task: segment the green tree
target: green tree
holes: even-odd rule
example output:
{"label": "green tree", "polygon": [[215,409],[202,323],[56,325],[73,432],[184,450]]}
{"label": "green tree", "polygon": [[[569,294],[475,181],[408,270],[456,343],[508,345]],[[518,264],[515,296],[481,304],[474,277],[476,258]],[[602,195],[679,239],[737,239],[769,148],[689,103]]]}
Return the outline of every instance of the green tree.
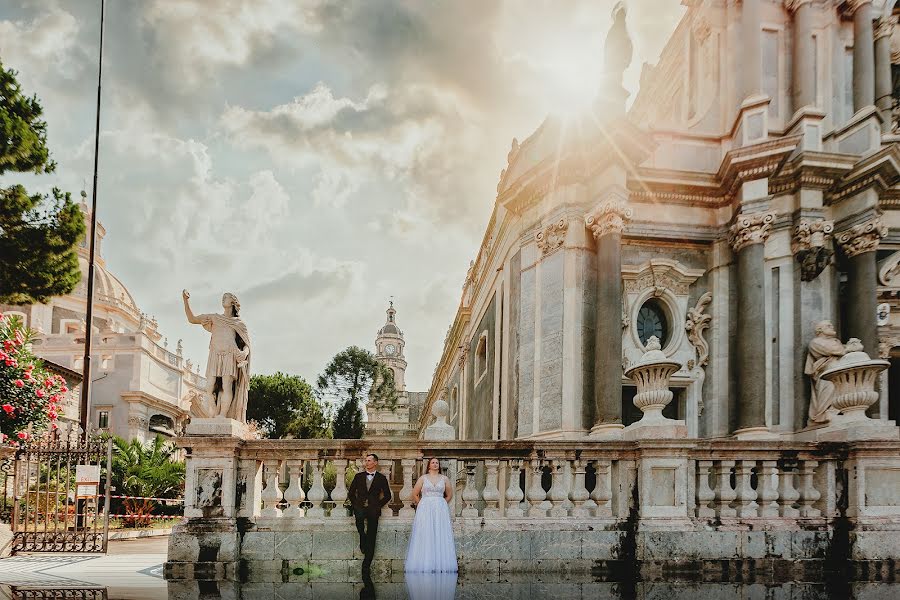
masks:
{"label": "green tree", "polygon": [[337,407],[332,424],[333,437],[337,439],[358,439],[362,437],[363,429],[361,405],[366,404],[376,407],[392,408],[396,405],[398,394],[394,384],[393,370],[377,360],[371,352],[355,346],[351,346],[338,354],[331,360],[317,379],[317,392],[320,398]]}
{"label": "green tree", "polygon": [[297,438],[306,439],[330,437],[327,420],[321,406],[315,397],[312,388],[302,377],[292,376],[279,372],[272,375],[255,375],[251,377],[248,395],[247,419],[257,421],[261,432],[268,438],[275,439],[291,435]]}
{"label": "green tree", "polygon": [[[83,238],[85,229],[84,220],[79,206],[72,201],[69,194],[54,188],[51,195],[29,194],[21,184],[0,189],[0,303],[25,304],[48,301],[51,297],[70,293],[80,281],[81,272],[75,247]],[[42,108],[37,98],[24,96],[13,71],[5,69],[0,61],[0,175],[11,172],[43,174],[53,172],[57,166],[50,158],[46,142],[46,123],[41,119]]]}
{"label": "green tree", "polygon": [[133,439],[129,442],[119,437],[113,437],[114,451],[112,465],[112,483],[118,495],[133,496],[137,499],[125,499],[123,504],[126,514],[137,516],[124,519],[129,526],[149,525],[155,502],[145,498],[174,498],[181,494],[184,485],[185,463],[177,459],[175,444],[165,441],[162,436],[157,436],[153,441],[145,445],[138,439]]}

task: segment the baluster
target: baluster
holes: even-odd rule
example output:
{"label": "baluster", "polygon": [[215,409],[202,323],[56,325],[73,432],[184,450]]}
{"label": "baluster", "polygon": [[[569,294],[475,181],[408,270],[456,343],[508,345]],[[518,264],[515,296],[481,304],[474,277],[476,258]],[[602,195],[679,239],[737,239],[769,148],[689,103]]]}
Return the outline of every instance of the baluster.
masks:
{"label": "baluster", "polygon": [[574,477],[573,486],[569,498],[573,505],[572,513],[572,517],[583,518],[590,516],[590,512],[585,503],[589,500],[589,494],[585,486],[586,463],[582,458],[574,461]]}
{"label": "baluster", "polygon": [[471,518],[478,517],[478,511],[474,504],[479,500],[479,495],[475,481],[475,476],[477,465],[476,461],[465,460],[466,482],[462,496],[465,506],[462,512],[462,517]]}
{"label": "baluster", "polygon": [[[394,460],[385,461],[387,464],[379,468],[380,472],[385,476],[388,482],[388,486],[389,490],[392,479],[391,475]],[[393,517],[393,510],[390,504],[394,501],[393,490],[391,490],[392,494],[391,501],[384,505],[381,513],[381,517]]]}
{"label": "baluster", "polygon": [[347,515],[344,503],[348,497],[348,493],[346,485],[346,473],[348,466],[347,459],[333,460],[333,462],[336,472],[336,480],[335,487],[331,493],[331,498],[334,503],[330,516],[334,518],[345,518]]}
{"label": "baluster", "polygon": [[797,518],[801,512],[793,505],[799,500],[800,494],[794,484],[794,469],[785,464],[780,473],[779,482],[779,496],[780,516],[788,518]]}
{"label": "baluster", "polygon": [[565,485],[565,460],[555,459],[550,462],[551,470],[552,484],[548,494],[549,499],[552,504],[550,511],[550,517],[564,517],[568,516],[568,512],[562,503],[567,499],[568,495]]}
{"label": "baluster", "polygon": [[312,463],[313,471],[313,483],[306,498],[312,503],[312,507],[307,511],[307,516],[312,517],[325,517],[325,512],[323,504],[326,497],[326,493],[323,482],[323,466],[321,460],[317,460]]}
{"label": "baluster", "polygon": [[710,503],[715,499],[715,494],[709,483],[709,476],[714,462],[707,460],[701,460],[697,462],[697,476],[698,480],[696,496],[697,498],[697,506],[696,513],[698,518],[706,519],[715,517],[715,510],[710,507]]}
{"label": "baluster", "polygon": [[541,459],[532,459],[532,469],[531,480],[527,495],[530,506],[528,513],[528,517],[546,517],[546,511],[540,508],[546,497],[546,493],[541,485],[542,473]]}
{"label": "baluster", "polygon": [[777,477],[778,477],[777,462],[773,460],[762,461],[762,466],[759,472],[758,478],[759,500],[760,501],[759,516],[764,517],[776,517],[779,515]]}
{"label": "baluster", "polygon": [[283,510],[283,516],[291,518],[299,518],[304,516],[305,511],[301,506],[305,497],[302,487],[302,479],[304,471],[304,460],[289,460],[287,465],[289,484],[284,493],[284,500],[288,503],[289,507]]}
{"label": "baluster", "polygon": [[485,486],[481,496],[485,502],[485,507],[483,511],[484,518],[498,518],[502,516],[499,506],[500,492],[498,488],[498,480],[499,460],[485,460],[486,480]]}
{"label": "baluster", "polygon": [[800,501],[800,516],[804,518],[817,518],[821,516],[821,511],[812,505],[819,500],[820,494],[814,484],[814,476],[815,470],[818,465],[817,461],[804,460],[802,463],[800,474],[801,478]]}
{"label": "baluster", "polygon": [[736,461],[728,460],[719,461],[716,472],[717,476],[716,496],[715,498],[720,518],[731,517],[737,516],[737,511],[729,505],[736,499],[736,493],[730,482],[731,470]]}
{"label": "baluster", "polygon": [[510,459],[508,462],[508,485],[505,492],[506,502],[506,514],[507,518],[520,518],[525,516],[525,512],[521,506],[521,502],[524,498],[524,494],[520,486],[521,461],[516,459]]}
{"label": "baluster", "polygon": [[737,481],[736,479],[738,514],[740,518],[757,517],[759,505],[756,503],[757,493],[751,486],[751,480],[752,470],[755,465],[755,461],[749,460],[740,460],[736,470]]}
{"label": "baluster", "polygon": [[278,505],[282,499],[282,493],[279,487],[279,478],[278,474],[280,463],[276,460],[265,462],[266,480],[266,485],[262,492],[261,497],[264,507],[260,514],[261,517],[266,517],[277,518],[282,516],[282,511]]}
{"label": "baluster", "polygon": [[590,496],[595,505],[595,516],[601,518],[612,518],[612,509],[610,505],[611,495],[611,461],[607,460],[598,460],[594,462],[596,473],[596,484]]}
{"label": "baluster", "polygon": [[416,463],[416,459],[403,459],[401,462],[404,486],[400,491],[400,498],[403,503],[403,505],[399,512],[399,516],[405,518],[411,518],[415,516],[415,510],[412,506],[412,499],[413,485],[412,481]]}

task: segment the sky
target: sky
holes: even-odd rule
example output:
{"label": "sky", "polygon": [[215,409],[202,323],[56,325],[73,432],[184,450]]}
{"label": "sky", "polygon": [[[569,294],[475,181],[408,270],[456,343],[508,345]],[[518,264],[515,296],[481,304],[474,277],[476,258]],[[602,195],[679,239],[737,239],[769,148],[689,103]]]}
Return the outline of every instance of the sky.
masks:
{"label": "sky", "polygon": [[[333,355],[352,344],[372,349],[391,296],[406,340],[407,389],[427,391],[460,298],[465,273],[481,242],[512,138],[526,139],[550,113],[562,114],[590,103],[596,95],[606,33],[611,23],[612,0],[356,1],[313,0],[107,0],[99,162],[98,216],[108,231],[102,247],[108,269],[128,287],[142,311],[155,316],[171,350],[183,338],[186,356],[205,365],[209,334],[185,321],[180,290],[189,289],[194,312],[218,312],[223,291],[236,293],[253,339],[253,372],[299,374],[312,382]],[[6,175],[0,184],[24,183],[32,193],[57,186],[77,197],[92,179],[100,0],[1,0],[0,5],[0,62],[17,70],[25,92],[37,95],[44,106],[50,150],[59,167],[53,175]],[[625,87],[636,92],[642,62],[654,63],[684,10],[679,0],[628,0],[628,26],[634,45],[634,60],[625,77]]]}

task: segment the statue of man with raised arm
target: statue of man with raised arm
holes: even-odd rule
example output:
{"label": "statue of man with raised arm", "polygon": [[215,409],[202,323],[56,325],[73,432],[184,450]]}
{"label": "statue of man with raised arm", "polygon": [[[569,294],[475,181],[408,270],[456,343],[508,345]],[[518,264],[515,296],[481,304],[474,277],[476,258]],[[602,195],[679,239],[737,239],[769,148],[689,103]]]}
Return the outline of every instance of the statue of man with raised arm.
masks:
{"label": "statue of man with raised arm", "polygon": [[247,328],[239,316],[240,304],[236,296],[231,293],[225,293],[222,298],[223,314],[218,313],[194,315],[189,304],[190,294],[185,289],[182,293],[187,320],[191,323],[202,325],[211,335],[206,373],[207,385],[207,397],[195,399],[192,408],[193,415],[197,417],[225,417],[246,423],[246,415],[250,374],[250,340]]}

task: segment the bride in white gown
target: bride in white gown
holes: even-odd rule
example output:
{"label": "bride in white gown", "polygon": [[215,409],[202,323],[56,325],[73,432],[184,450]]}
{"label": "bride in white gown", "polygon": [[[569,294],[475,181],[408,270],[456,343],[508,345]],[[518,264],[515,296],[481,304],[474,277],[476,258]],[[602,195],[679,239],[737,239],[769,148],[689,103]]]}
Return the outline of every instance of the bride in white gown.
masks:
{"label": "bride in white gown", "polygon": [[427,464],[426,473],[419,478],[413,491],[413,501],[417,504],[405,566],[406,573],[457,573],[457,560],[448,504],[452,498],[453,492],[449,479],[440,473],[440,464],[437,458],[431,458]]}

